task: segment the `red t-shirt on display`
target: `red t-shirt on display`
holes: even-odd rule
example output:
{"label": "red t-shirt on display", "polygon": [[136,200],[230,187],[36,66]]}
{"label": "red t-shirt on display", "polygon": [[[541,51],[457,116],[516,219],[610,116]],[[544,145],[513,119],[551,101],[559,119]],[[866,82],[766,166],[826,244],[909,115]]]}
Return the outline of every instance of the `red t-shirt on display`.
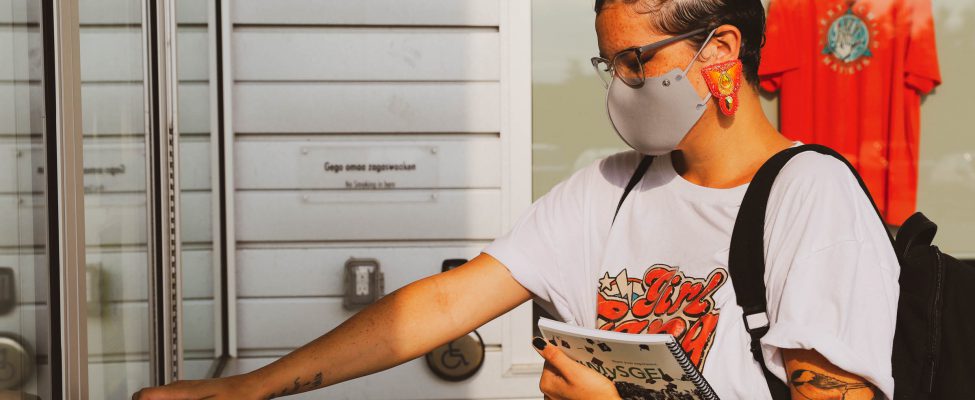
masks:
{"label": "red t-shirt on display", "polygon": [[941,81],[937,58],[930,0],[772,0],[769,9],[765,44],[759,70],[762,88],[771,92],[780,91],[780,129],[789,139],[826,145],[840,152],[857,166],[888,224],[900,225],[916,208],[920,124],[920,96],[933,90]]}

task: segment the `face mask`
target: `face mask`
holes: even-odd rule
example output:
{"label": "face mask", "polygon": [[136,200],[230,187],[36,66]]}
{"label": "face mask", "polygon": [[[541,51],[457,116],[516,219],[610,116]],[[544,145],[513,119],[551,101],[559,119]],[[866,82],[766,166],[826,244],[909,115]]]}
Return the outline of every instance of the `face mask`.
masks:
{"label": "face mask", "polygon": [[684,71],[676,68],[658,77],[646,77],[643,86],[634,89],[615,77],[610,85],[607,96],[607,107],[610,120],[616,131],[623,141],[632,148],[643,154],[652,155],[662,155],[673,151],[703,114],[711,97],[710,93],[703,99],[699,98],[697,93],[687,77],[687,73],[713,34],[713,30]]}

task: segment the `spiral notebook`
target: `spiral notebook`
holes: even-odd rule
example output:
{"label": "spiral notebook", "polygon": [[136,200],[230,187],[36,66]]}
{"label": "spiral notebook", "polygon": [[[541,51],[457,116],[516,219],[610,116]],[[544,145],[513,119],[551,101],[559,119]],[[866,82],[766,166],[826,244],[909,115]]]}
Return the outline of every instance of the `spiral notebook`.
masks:
{"label": "spiral notebook", "polygon": [[718,397],[672,336],[668,334],[629,334],[584,328],[542,318],[537,322],[543,336],[550,344],[558,346],[566,355],[580,363],[602,374],[613,381],[621,397],[626,400],[685,399],[717,400]]}

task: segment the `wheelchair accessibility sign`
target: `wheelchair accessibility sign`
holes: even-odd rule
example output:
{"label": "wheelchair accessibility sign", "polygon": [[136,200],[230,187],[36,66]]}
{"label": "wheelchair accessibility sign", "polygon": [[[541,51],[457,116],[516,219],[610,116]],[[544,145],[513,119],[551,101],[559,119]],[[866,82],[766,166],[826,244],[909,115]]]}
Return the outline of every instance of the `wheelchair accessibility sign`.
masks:
{"label": "wheelchair accessibility sign", "polygon": [[466,380],[476,374],[483,364],[485,356],[485,346],[480,335],[475,331],[465,336],[437,348],[432,351],[425,356],[427,364],[436,375],[442,379],[454,382]]}

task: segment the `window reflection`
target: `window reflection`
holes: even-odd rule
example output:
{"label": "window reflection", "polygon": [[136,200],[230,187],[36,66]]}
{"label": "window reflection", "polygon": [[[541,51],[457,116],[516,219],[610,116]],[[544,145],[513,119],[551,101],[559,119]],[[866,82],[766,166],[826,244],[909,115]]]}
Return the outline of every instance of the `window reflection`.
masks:
{"label": "window reflection", "polygon": [[20,398],[50,398],[49,295],[47,244],[47,216],[51,202],[46,195],[47,153],[43,140],[44,128],[42,118],[45,102],[43,87],[43,59],[39,0],[14,0],[0,3],[0,397],[13,396]]}

